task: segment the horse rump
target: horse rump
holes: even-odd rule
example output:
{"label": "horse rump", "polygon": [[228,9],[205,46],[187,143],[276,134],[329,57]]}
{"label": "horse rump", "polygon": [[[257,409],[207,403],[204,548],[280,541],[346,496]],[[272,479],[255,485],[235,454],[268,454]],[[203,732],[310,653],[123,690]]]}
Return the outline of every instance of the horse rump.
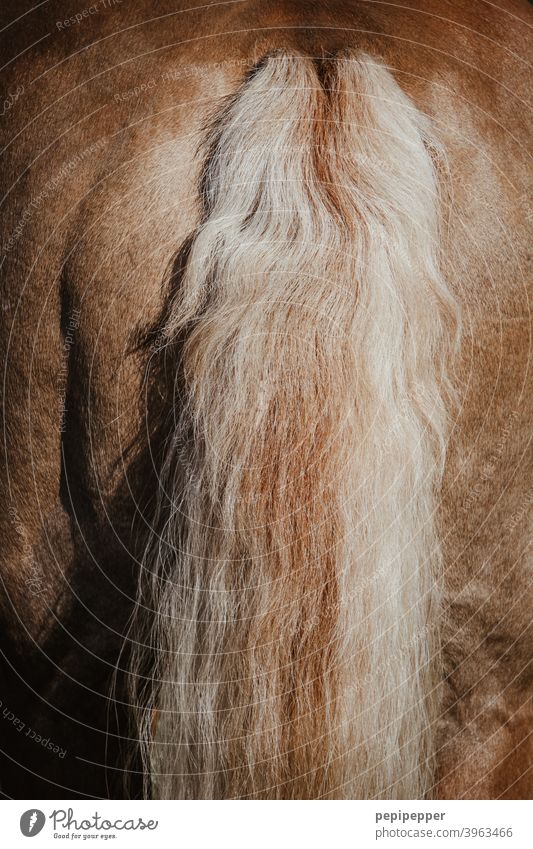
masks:
{"label": "horse rump", "polygon": [[385,67],[367,55],[349,52],[318,61],[303,55],[277,52],[264,58],[222,108],[206,135],[201,221],[189,241],[185,266],[164,323],[163,338],[173,377],[167,388],[174,423],[160,463],[157,501],[142,566],[130,678],[146,774],[154,795],[164,798],[421,798],[431,793],[433,737],[439,675],[438,638],[440,548],[435,514],[444,461],[450,398],[446,367],[457,324],[457,306],[440,269],[439,148],[430,125]]}

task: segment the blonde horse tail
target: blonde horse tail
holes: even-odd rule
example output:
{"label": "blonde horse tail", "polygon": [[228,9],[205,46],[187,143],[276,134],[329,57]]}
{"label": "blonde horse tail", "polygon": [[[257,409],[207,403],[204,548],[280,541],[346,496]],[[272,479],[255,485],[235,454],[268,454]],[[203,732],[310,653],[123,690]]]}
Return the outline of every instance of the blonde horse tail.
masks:
{"label": "blonde horse tail", "polygon": [[[174,429],[162,464],[156,518],[143,563],[142,601],[153,606],[150,644],[157,654],[148,693],[139,709],[146,765],[156,795],[165,798],[421,798],[430,794],[437,680],[440,549],[436,515],[448,428],[446,363],[454,335],[456,303],[440,270],[438,148],[429,123],[383,66],[365,54],[349,53],[317,63],[304,55],[277,53],[262,60],[219,114],[209,135],[202,184],[203,217],[191,239],[184,269],[163,330],[175,371]],[[132,669],[142,668],[142,646]]]}

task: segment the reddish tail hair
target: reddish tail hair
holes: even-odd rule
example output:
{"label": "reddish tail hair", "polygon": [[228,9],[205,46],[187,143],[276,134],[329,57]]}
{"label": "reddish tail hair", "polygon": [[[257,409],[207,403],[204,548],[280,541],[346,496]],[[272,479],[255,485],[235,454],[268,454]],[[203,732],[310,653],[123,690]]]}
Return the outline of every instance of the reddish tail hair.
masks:
{"label": "reddish tail hair", "polygon": [[[163,463],[155,527],[145,553],[141,600],[153,606],[151,644],[158,646],[153,685],[139,710],[146,762],[157,795],[167,798],[421,798],[430,791],[438,649],[438,578],[441,558],[435,515],[447,434],[447,360],[458,310],[439,268],[438,150],[427,122],[385,68],[366,55],[350,54],[319,64],[304,56],[277,54],[262,61],[219,115],[210,134],[202,188],[204,209],[164,331],[176,355],[175,429]],[[142,668],[142,646],[132,670]]]}

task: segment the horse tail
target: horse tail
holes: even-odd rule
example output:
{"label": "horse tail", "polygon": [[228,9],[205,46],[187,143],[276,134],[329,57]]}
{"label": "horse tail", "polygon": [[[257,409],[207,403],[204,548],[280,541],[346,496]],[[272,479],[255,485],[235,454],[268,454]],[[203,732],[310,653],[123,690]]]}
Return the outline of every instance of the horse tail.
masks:
{"label": "horse tail", "polygon": [[318,62],[304,56],[276,53],[261,61],[211,125],[201,186],[203,217],[190,239],[177,289],[169,305],[163,331],[175,376],[172,431],[161,466],[156,517],[144,560],[143,605],[149,593],[153,610],[150,642],[156,653],[149,698],[144,698],[139,725],[155,794],[165,798],[421,798],[430,792],[438,662],[438,580],[441,556],[435,515],[446,446],[448,394],[446,367],[457,307],[439,266],[438,149],[428,122],[382,65],[364,54],[347,54]]}

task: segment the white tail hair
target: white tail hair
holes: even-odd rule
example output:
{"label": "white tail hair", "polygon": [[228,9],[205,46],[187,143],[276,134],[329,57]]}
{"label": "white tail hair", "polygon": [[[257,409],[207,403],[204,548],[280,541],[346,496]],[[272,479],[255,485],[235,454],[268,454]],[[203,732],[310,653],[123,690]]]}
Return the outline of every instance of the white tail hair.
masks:
{"label": "white tail hair", "polygon": [[174,427],[162,464],[155,521],[144,559],[139,608],[151,622],[138,630],[132,677],[146,667],[147,643],[155,654],[147,686],[135,688],[146,767],[155,794],[164,798],[421,798],[430,793],[438,659],[438,581],[441,558],[435,515],[446,446],[449,394],[446,369],[458,309],[439,268],[438,150],[428,123],[384,67],[363,54],[346,54],[317,63],[305,56],[277,53],[261,61],[211,127],[202,186],[204,210],[164,326],[168,349],[175,358]]}

